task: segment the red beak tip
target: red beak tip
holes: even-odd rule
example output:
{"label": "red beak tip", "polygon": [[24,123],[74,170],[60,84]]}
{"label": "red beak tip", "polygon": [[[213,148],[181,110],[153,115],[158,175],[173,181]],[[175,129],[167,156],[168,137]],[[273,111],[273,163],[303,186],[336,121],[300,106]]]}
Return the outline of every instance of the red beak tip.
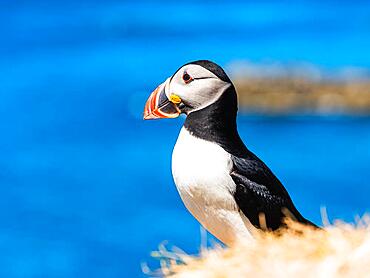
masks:
{"label": "red beak tip", "polygon": [[151,113],[145,112],[144,111],[143,120],[147,120],[154,119],[157,117],[154,117]]}
{"label": "red beak tip", "polygon": [[152,92],[147,101],[144,108],[143,119],[146,120],[162,118],[175,118],[179,116],[180,112],[180,111],[175,104],[171,102],[163,103],[158,103],[161,96],[164,92],[164,91],[160,89],[162,88],[163,84],[159,86]]}

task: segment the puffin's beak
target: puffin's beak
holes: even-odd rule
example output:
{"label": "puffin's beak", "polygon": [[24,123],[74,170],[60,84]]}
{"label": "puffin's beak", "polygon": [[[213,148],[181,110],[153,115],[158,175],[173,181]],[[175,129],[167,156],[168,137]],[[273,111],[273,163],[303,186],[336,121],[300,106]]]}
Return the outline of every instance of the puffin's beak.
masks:
{"label": "puffin's beak", "polygon": [[152,92],[147,101],[145,105],[144,112],[144,120],[160,118],[175,118],[179,116],[181,112],[180,110],[174,102],[169,100],[165,93],[165,89],[167,81],[159,86]]}

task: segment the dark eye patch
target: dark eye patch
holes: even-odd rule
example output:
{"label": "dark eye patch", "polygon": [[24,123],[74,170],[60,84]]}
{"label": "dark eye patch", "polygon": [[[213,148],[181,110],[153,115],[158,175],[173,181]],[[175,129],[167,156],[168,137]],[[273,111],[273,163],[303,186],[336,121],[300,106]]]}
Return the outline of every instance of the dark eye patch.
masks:
{"label": "dark eye patch", "polygon": [[182,77],[183,80],[186,84],[191,82],[193,79],[187,72],[184,72],[183,76]]}

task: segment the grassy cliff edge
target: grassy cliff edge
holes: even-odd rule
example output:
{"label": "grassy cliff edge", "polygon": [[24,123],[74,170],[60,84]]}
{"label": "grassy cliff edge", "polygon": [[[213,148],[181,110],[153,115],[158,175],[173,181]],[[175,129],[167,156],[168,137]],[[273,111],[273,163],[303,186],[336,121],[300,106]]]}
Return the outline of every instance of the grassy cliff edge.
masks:
{"label": "grassy cliff edge", "polygon": [[195,257],[179,254],[185,264],[179,264],[175,262],[161,269],[166,277],[187,278],[206,277],[301,277],[369,277],[370,269],[370,223],[368,218],[362,220],[356,225],[337,223],[322,230],[317,230],[294,223],[289,223],[290,229],[279,233],[264,233],[251,242],[240,242],[229,248],[214,247],[213,249],[203,250],[199,257]]}

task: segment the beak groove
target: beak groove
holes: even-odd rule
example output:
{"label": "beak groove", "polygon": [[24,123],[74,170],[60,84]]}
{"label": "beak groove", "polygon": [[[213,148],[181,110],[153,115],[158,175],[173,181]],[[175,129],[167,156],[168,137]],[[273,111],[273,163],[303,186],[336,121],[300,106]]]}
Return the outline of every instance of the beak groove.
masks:
{"label": "beak groove", "polygon": [[165,83],[163,83],[154,90],[149,97],[145,105],[144,112],[144,120],[162,118],[175,118],[179,116],[181,112],[175,103],[171,102],[167,97],[165,93]]}

